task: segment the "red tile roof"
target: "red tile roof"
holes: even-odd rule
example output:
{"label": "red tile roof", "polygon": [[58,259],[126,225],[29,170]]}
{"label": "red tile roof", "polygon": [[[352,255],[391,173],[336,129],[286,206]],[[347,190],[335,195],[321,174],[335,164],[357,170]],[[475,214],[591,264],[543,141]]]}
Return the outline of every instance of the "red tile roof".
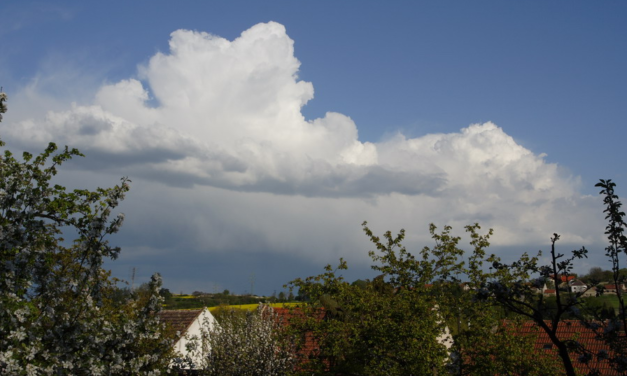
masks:
{"label": "red tile roof", "polygon": [[[569,275],[568,276],[564,275],[558,275],[558,277],[561,281],[562,282],[567,282],[571,280],[575,279],[575,276]],[[554,279],[554,275],[552,273],[549,277],[552,279]]]}
{"label": "red tile roof", "polygon": [[[305,332],[296,355],[300,359],[300,367],[310,361],[308,359],[314,356],[319,352],[319,346],[312,332]],[[284,325],[289,326],[293,319],[306,319],[303,313],[297,308],[273,308],[274,313],[277,315],[277,319]],[[325,314],[321,311],[318,319],[322,320],[324,315]],[[300,368],[298,365],[297,368]]]}
{"label": "red tile roof", "polygon": [[191,325],[195,319],[199,316],[203,309],[199,310],[162,310],[158,315],[161,321],[166,323],[174,332],[179,332],[178,336],[182,336],[187,330]]}
{"label": "red tile roof", "polygon": [[[604,288],[608,290],[616,290],[617,288],[618,287],[614,284],[607,284],[609,285],[605,285]],[[622,291],[622,288],[625,286],[619,285],[619,287]]]}
{"label": "red tile roof", "polygon": [[[587,365],[579,361],[579,354],[575,353],[571,353],[571,359],[575,368],[584,373],[591,369],[597,369],[602,376],[607,376],[620,375],[617,371],[612,368],[608,360],[599,360],[597,354],[602,350],[610,354],[609,347],[603,340],[599,338],[593,329],[587,327],[579,321],[571,320],[565,320],[558,325],[557,336],[560,340],[575,340],[587,350],[591,352],[593,356]],[[530,321],[517,328],[517,332],[523,334],[533,334],[537,335],[536,341],[534,347],[537,354],[549,354],[552,356],[559,357],[557,348],[550,339],[547,333],[536,325],[535,322]],[[604,328],[599,328],[601,334]]]}

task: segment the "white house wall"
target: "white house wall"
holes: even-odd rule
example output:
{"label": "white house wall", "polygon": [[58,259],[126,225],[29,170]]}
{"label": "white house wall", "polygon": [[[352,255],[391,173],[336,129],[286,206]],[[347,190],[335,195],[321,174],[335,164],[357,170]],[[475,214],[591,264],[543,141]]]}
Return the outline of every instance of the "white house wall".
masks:
{"label": "white house wall", "polygon": [[[201,340],[203,337],[203,332],[206,333],[217,323],[215,319],[208,309],[204,309],[196,318],[185,333],[184,332],[174,346],[174,350],[180,354],[183,359],[189,357],[197,368],[201,366],[209,348],[206,348],[204,352],[201,346]],[[197,352],[188,350],[188,344],[198,344]]]}

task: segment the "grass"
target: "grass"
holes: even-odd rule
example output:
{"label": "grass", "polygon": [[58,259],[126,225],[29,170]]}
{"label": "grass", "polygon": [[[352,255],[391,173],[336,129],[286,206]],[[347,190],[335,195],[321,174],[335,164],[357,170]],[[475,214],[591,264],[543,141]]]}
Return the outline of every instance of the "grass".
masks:
{"label": "grass", "polygon": [[600,300],[601,302],[606,303],[612,307],[617,311],[619,307],[619,303],[618,298],[615,294],[606,293],[608,294],[605,294],[595,298],[596,299]]}

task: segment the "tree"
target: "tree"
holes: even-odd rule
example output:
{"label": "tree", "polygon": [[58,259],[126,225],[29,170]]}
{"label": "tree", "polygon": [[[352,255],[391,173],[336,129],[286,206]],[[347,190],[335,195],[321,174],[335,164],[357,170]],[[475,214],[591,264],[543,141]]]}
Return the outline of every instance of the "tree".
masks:
{"label": "tree", "polygon": [[[471,339],[468,322],[471,316],[466,308],[473,308],[471,295],[461,288],[457,276],[466,272],[474,278],[482,278],[480,259],[487,244],[487,236],[477,235],[478,226],[469,226],[468,230],[472,232],[475,251],[467,270],[461,258],[463,251],[457,247],[460,238],[451,235],[451,228],[447,226],[441,233],[436,233],[436,226],[430,225],[430,231],[436,246],[423,248],[417,256],[412,255],[402,244],[405,234],[403,229],[395,237],[388,231],[380,239],[363,223],[364,230],[378,251],[369,253],[375,264],[371,267],[383,274],[373,280],[359,281],[350,284],[335,274],[348,266],[342,260],[336,271],[327,265],[325,274],[291,281],[291,289],[298,288],[299,295],[309,297],[308,304],[298,309],[292,324],[303,339],[313,338],[317,346],[315,351],[307,353],[303,373],[314,372],[322,374],[415,375],[444,373],[451,366],[461,372],[462,366],[470,360],[462,350],[466,348],[462,338]],[[472,325],[473,331],[479,328],[486,329],[472,338],[489,336],[498,322],[494,319],[489,326]],[[459,354],[455,364],[447,364],[451,350]],[[455,329],[452,342],[447,330],[453,325]],[[494,362],[494,350],[484,358]],[[476,312],[487,313],[486,306]]]}
{"label": "tree", "polygon": [[603,281],[604,280],[603,275],[604,272],[602,268],[598,267],[591,267],[589,270],[588,274],[581,277],[581,280],[591,285],[596,285]]}
{"label": "tree", "polygon": [[365,225],[364,229],[381,254],[370,253],[371,257],[381,265],[373,265],[373,269],[383,272],[395,289],[406,290],[414,294],[422,291],[430,296],[441,320],[438,324],[445,324],[451,334],[449,372],[458,375],[478,375],[511,374],[539,375],[550,374],[556,369],[554,361],[547,358],[538,358],[530,345],[534,339],[529,336],[521,336],[518,332],[518,328],[521,323],[520,317],[499,311],[489,302],[476,301],[474,292],[484,283],[491,278],[491,273],[486,273],[483,267],[492,230],[482,235],[478,224],[470,225],[465,228],[470,237],[470,245],[472,249],[469,255],[459,246],[460,236],[452,236],[452,228],[446,225],[439,234],[435,225],[431,224],[429,230],[435,245],[431,247],[424,247],[416,256],[407,251],[400,243],[404,236],[403,229],[395,239],[387,232],[382,243]]}
{"label": "tree", "polygon": [[246,310],[236,310],[225,308],[219,309],[215,316],[218,321],[218,325],[214,325],[203,336],[205,342],[203,346],[208,349],[208,356],[201,372],[206,375],[225,376],[274,376],[285,375],[292,371],[294,364],[293,352],[288,343],[282,340],[281,333],[283,327],[271,307],[260,304],[257,310],[253,312]]}
{"label": "tree", "polygon": [[[612,270],[604,270],[600,267],[596,266],[590,268],[588,274],[584,275],[580,279],[590,285],[596,285],[602,282],[608,283],[613,280],[613,274]],[[620,272],[620,275],[623,276],[627,274],[623,268]]]}
{"label": "tree", "polygon": [[[538,295],[533,289],[541,286],[549,278],[553,280],[556,286],[561,283],[560,276],[569,274],[572,269],[574,259],[586,257],[587,250],[583,248],[574,252],[571,258],[563,259],[564,255],[556,251],[556,243],[560,237],[555,233],[551,239],[550,265],[538,266],[538,257],[529,257],[526,253],[517,261],[511,264],[503,264],[495,255],[490,258],[495,272],[491,281],[486,281],[479,292],[478,297],[484,300],[493,300],[498,304],[510,311],[534,321],[541,329],[545,331],[558,350],[566,375],[573,376],[577,373],[570,354],[571,350],[581,351],[577,342],[569,338],[559,338],[557,334],[558,329],[569,312],[575,312],[580,304],[576,295],[566,296],[564,292],[556,289],[555,304],[552,308],[542,294]],[[530,276],[536,272],[541,276],[530,283]]]}
{"label": "tree", "polygon": [[[124,219],[123,213],[110,220],[111,214],[129,189],[129,180],[125,178],[116,187],[92,191],[79,189],[69,192],[62,186],[51,182],[62,164],[73,157],[82,155],[78,150],[66,148],[59,153],[55,144],[51,143],[38,157],[24,151],[20,162],[7,150],[0,162],[0,276],[0,373],[16,375],[47,374],[155,374],[167,366],[170,341],[160,336],[161,327],[154,313],[160,309],[159,289],[161,282],[159,275],[152,276],[149,299],[129,301],[122,305],[114,304],[114,284],[109,275],[102,267],[105,258],[116,259],[121,248],[110,246],[105,237],[118,231]],[[0,100],[3,109],[6,95],[2,93]],[[75,238],[72,242],[65,236]]]}
{"label": "tree", "polygon": [[503,320],[497,319],[498,313],[494,311],[494,307],[489,307],[484,304],[477,304],[477,309],[484,309],[480,312],[464,312],[473,318],[468,325],[453,335],[455,343],[452,359],[451,374],[472,376],[481,375],[524,375],[529,376],[560,375],[561,364],[552,356],[545,356],[534,351],[537,335],[533,333],[524,333],[521,329],[525,323],[520,317]]}
{"label": "tree", "polygon": [[604,212],[606,216],[605,218],[608,222],[605,233],[608,239],[608,246],[605,248],[606,254],[612,264],[612,279],[616,287],[616,292],[619,302],[619,313],[614,319],[609,321],[609,325],[603,331],[602,335],[613,351],[613,355],[609,359],[612,364],[617,371],[627,373],[627,338],[625,331],[627,328],[627,319],[626,304],[622,290],[619,286],[625,282],[627,278],[620,266],[620,256],[627,253],[627,236],[623,233],[627,227],[627,224],[624,219],[625,213],[621,210],[622,204],[615,192],[616,184],[609,179],[605,180],[601,179],[595,186],[603,189],[599,192],[604,197],[603,201],[605,206]]}
{"label": "tree", "polygon": [[4,93],[0,91],[0,121],[2,121],[2,114],[5,113],[6,113],[7,109],[5,102],[8,99],[6,93]]}
{"label": "tree", "polygon": [[340,259],[340,264],[335,271],[328,265],[324,274],[290,282],[290,288],[299,288],[299,294],[310,297],[308,303],[293,309],[289,327],[298,340],[298,353],[301,358],[300,374],[335,375],[422,375],[443,372],[447,354],[446,347],[437,340],[444,332],[442,324],[433,310],[435,300],[422,289],[420,293],[406,289],[396,290],[381,277],[367,282],[364,287],[348,283],[335,273],[347,269],[346,263]]}
{"label": "tree", "polygon": [[[530,345],[534,339],[530,336],[522,336],[517,333],[518,316],[506,323],[502,319],[508,315],[500,312],[489,302],[476,301],[474,291],[492,276],[482,268],[491,230],[485,235],[479,235],[479,225],[467,226],[473,250],[465,262],[463,250],[458,247],[460,238],[451,234],[452,228],[448,225],[439,234],[434,224],[429,227],[435,243],[434,247],[425,247],[416,255],[411,254],[402,244],[405,234],[403,229],[395,237],[388,231],[380,239],[363,223],[364,230],[378,251],[369,253],[375,264],[372,268],[384,274],[372,280],[360,281],[349,284],[336,274],[348,267],[342,259],[336,271],[327,265],[324,274],[292,281],[290,287],[298,290],[299,296],[307,297],[307,304],[293,309],[290,327],[300,339],[301,374],[354,375],[421,375],[449,373],[459,375],[515,374],[542,375],[556,370],[555,362],[548,358],[538,358]],[[466,278],[468,282],[462,285],[460,277]]]}

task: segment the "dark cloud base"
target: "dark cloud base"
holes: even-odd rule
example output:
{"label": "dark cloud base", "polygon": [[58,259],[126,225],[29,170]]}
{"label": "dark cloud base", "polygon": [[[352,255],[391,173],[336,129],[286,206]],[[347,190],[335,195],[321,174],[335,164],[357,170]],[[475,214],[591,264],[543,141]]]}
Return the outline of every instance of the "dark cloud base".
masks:
{"label": "dark cloud base", "polygon": [[[324,264],[311,263],[302,257],[268,252],[259,252],[235,251],[220,253],[182,252],[174,251],[153,257],[148,256],[136,257],[123,252],[119,260],[109,262],[104,266],[112,270],[113,276],[129,281],[133,267],[137,272],[135,285],[148,281],[151,273],[158,272],[162,274],[165,287],[176,293],[192,293],[193,291],[220,292],[227,289],[236,294],[251,292],[251,278],[254,278],[254,293],[258,295],[271,295],[275,292],[288,291],[282,287],[295,278],[303,278],[323,273]],[[546,244],[537,244],[525,246],[495,247],[488,248],[488,253],[495,253],[501,256],[503,262],[510,263],[516,260],[525,252],[535,257],[540,249],[542,251],[541,265],[547,263],[550,247],[548,240]],[[611,267],[604,255],[603,244],[589,246],[589,259],[575,262],[574,273],[586,273],[591,266],[599,266],[607,270]],[[358,279],[370,279],[378,275],[371,268],[364,250],[364,257],[358,262],[348,260],[349,269],[341,273],[349,283]],[[569,255],[571,250],[580,248],[580,245],[563,243],[556,246],[559,252]],[[337,265],[338,261],[330,259],[326,262],[333,266]],[[486,270],[491,266],[487,264],[483,266]]]}
{"label": "dark cloud base", "polygon": [[[133,268],[136,268],[135,286],[148,281],[151,273],[158,272],[162,275],[165,287],[176,293],[192,293],[193,291],[220,292],[226,289],[236,294],[251,292],[251,278],[254,278],[254,293],[258,295],[269,295],[287,290],[282,287],[295,278],[302,278],[323,273],[324,264],[315,264],[302,258],[284,254],[239,251],[241,252],[213,253],[186,252],[184,257],[178,257],[182,253],[175,251],[153,257],[144,255],[140,258],[123,253],[118,260],[107,262],[104,268],[110,268],[114,277],[129,281]],[[375,277],[375,272],[371,270],[368,264],[349,263],[349,269],[341,273],[348,281]],[[339,260],[329,260],[330,265],[337,265]]]}

